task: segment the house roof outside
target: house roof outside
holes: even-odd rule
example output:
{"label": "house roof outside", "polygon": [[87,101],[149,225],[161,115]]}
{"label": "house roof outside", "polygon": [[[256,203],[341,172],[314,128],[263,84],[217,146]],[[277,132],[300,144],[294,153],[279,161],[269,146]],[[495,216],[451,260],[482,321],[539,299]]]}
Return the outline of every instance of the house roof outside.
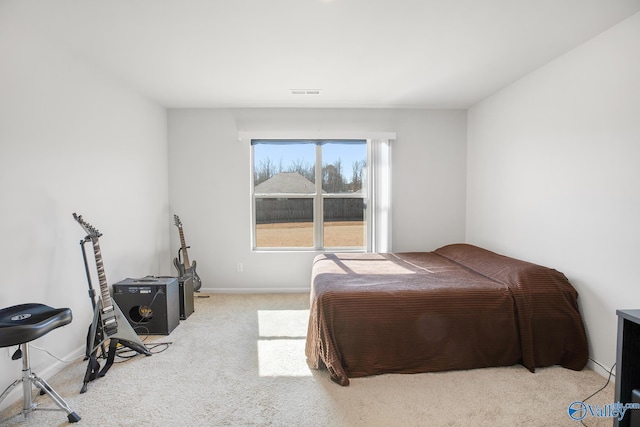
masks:
{"label": "house roof outside", "polygon": [[314,183],[296,172],[282,172],[255,186],[255,194],[285,193],[290,194],[314,194],[316,190]]}

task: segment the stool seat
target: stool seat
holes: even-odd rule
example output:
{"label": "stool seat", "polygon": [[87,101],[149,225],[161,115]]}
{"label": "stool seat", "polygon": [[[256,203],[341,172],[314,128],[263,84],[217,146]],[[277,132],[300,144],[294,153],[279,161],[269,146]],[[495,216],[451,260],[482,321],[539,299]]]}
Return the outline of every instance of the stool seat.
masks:
{"label": "stool seat", "polygon": [[32,341],[46,334],[52,330],[71,323],[72,319],[72,311],[68,308],[53,308],[46,305],[34,303],[22,304],[6,308],[0,310],[0,347],[8,347]]}
{"label": "stool seat", "polygon": [[22,358],[22,376],[8,386],[0,396],[0,404],[7,397],[12,389],[22,383],[23,387],[23,408],[22,412],[25,418],[37,409],[37,404],[33,403],[32,386],[38,387],[40,394],[46,394],[50,397],[60,410],[67,412],[67,418],[70,423],[78,422],[81,418],[75,413],[58,393],[43,379],[32,372],[29,360],[29,343],[55,329],[68,324],[72,322],[72,311],[68,308],[53,308],[46,305],[35,303],[29,303],[8,307],[0,310],[0,347],[7,347],[19,345],[20,349],[14,353],[13,359]]}

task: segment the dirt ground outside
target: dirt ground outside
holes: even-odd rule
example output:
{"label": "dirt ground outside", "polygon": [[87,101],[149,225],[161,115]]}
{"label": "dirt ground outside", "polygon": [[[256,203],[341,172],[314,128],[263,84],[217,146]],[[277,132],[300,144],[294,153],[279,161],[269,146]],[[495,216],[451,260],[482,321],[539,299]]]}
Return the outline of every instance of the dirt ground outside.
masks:
{"label": "dirt ground outside", "polygon": [[[313,247],[313,223],[309,222],[303,223],[288,223],[258,224],[256,231],[256,243],[257,247]],[[326,222],[324,232],[324,247],[340,247],[365,246],[365,225],[364,221],[343,221],[341,222]]]}

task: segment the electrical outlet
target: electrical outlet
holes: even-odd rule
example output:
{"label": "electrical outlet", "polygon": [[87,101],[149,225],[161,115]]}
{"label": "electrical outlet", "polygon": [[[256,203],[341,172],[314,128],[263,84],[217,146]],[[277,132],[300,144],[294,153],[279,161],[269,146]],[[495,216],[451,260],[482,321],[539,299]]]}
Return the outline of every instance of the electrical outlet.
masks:
{"label": "electrical outlet", "polygon": [[241,273],[243,272],[243,263],[241,262],[237,262],[236,267],[236,272]]}

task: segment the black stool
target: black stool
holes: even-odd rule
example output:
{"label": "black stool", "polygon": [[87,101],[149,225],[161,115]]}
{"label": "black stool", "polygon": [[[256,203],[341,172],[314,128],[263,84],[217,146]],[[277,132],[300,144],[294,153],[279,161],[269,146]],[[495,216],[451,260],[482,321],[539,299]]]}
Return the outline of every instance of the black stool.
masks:
{"label": "black stool", "polygon": [[46,393],[60,409],[67,412],[68,422],[75,423],[81,419],[56,392],[48,385],[46,381],[31,372],[29,360],[29,342],[43,336],[54,329],[72,323],[72,311],[67,308],[56,309],[42,304],[21,304],[0,310],[0,347],[21,346],[14,356],[14,360],[22,356],[23,361],[22,377],[7,387],[0,397],[0,403],[4,400],[11,390],[20,383],[23,382],[23,414],[25,418],[33,411],[37,409],[36,405],[32,403],[32,384],[40,389],[40,394]]}

